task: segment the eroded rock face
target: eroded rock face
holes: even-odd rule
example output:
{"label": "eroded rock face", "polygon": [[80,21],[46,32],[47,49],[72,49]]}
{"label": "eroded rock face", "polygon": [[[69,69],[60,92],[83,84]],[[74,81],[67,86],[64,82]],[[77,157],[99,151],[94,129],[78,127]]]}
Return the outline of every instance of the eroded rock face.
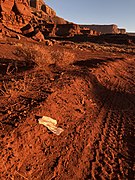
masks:
{"label": "eroded rock face", "polygon": [[47,14],[52,17],[56,16],[56,12],[51,8],[48,6],[44,4],[41,6],[41,10],[42,10]]}
{"label": "eroded rock face", "polygon": [[30,20],[32,15],[31,12],[30,8],[28,4],[27,0],[2,0],[4,1],[0,1],[0,14],[1,22],[8,28],[13,30],[17,32],[20,32],[20,28],[27,24]]}
{"label": "eroded rock face", "polygon": [[30,0],[29,5],[30,3],[30,7],[34,8],[38,11],[42,10],[44,12],[50,16],[52,17],[56,16],[56,13],[52,8],[45,4],[43,0]]}
{"label": "eroded rock face", "polygon": [[1,8],[0,12],[3,13],[11,14],[13,12],[17,15],[22,15],[31,16],[31,13],[30,8],[28,4],[28,1],[26,0],[2,0],[4,1],[0,1],[0,8],[1,6],[0,10]]}
{"label": "eroded rock face", "polygon": [[31,16],[31,11],[29,6],[27,0],[15,0],[15,5],[19,13],[20,14],[26,16]]}
{"label": "eroded rock face", "polygon": [[27,25],[21,28],[21,30],[24,35],[28,35],[34,32],[34,29],[32,25],[31,24],[27,24]]}
{"label": "eroded rock face", "polygon": [[14,5],[14,0],[2,0],[4,1],[0,1],[1,10],[6,13],[10,13]]}
{"label": "eroded rock face", "polygon": [[55,25],[56,24],[67,24],[68,22],[64,19],[58,16],[54,16],[53,18],[52,16],[52,19]]}
{"label": "eroded rock face", "polygon": [[[46,22],[55,24],[54,20],[52,18],[56,16],[56,12],[51,8],[45,4],[43,0],[0,0],[0,20],[4,25],[10,29],[21,33],[21,28],[26,26],[27,24],[31,23],[33,27],[38,26],[40,25],[42,20],[42,22],[44,21]],[[33,20],[34,18],[35,22],[33,24]]]}
{"label": "eroded rock face", "polygon": [[[23,34],[24,35],[29,37],[33,37],[38,40],[41,41],[45,38],[44,37],[60,36],[64,37],[69,36],[73,36],[74,34],[78,34],[80,33],[80,29],[78,25],[71,23],[69,23],[63,19],[57,16],[56,17],[56,12],[51,8],[45,4],[43,0],[0,0],[0,19],[1,23],[9,29]],[[37,27],[39,30],[39,32],[36,31]]]}
{"label": "eroded rock face", "polygon": [[69,36],[74,36],[76,34],[80,34],[80,29],[78,25],[72,23],[70,24],[58,24],[56,27],[56,35],[59,36],[64,36],[62,37]]}
{"label": "eroded rock face", "polygon": [[37,41],[42,42],[40,41],[44,41],[44,35],[39,31],[38,30],[32,38]]}
{"label": "eroded rock face", "polygon": [[0,27],[0,40],[3,39],[3,31]]}
{"label": "eroded rock face", "polygon": [[85,28],[83,27],[87,28],[91,28],[89,29],[96,31],[100,33],[101,32],[103,34],[118,34],[119,32],[118,26],[114,24],[110,25],[80,25],[80,27]]}

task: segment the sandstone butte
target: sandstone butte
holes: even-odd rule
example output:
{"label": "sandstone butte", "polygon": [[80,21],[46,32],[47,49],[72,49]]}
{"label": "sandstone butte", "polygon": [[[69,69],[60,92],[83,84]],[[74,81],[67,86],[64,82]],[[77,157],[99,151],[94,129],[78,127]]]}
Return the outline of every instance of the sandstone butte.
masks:
{"label": "sandstone butte", "polygon": [[71,36],[75,34],[79,34],[80,33],[80,29],[79,25],[67,22],[66,20],[57,16],[55,11],[43,2],[42,0],[38,1],[34,0],[9,0],[1,0],[0,3],[0,21],[3,26],[10,30],[14,31],[18,33],[21,33],[25,35],[32,36],[39,32],[43,34],[43,36],[56,36],[54,35],[63,36]]}
{"label": "sandstone butte", "polygon": [[[82,35],[87,36],[92,35],[97,36],[97,35],[109,33],[116,34],[120,33],[125,34],[126,30],[122,29],[118,29],[117,25],[111,24],[113,25],[78,25],[67,21],[62,18],[57,16],[55,11],[47,5],[46,4],[43,0],[0,0],[0,19],[1,27],[3,27],[3,26],[10,31],[11,30],[17,33],[19,33],[29,37],[34,37],[35,40],[39,40],[40,41],[44,40],[44,38],[49,37],[72,37],[75,35]],[[8,34],[8,32],[3,32],[3,34]],[[2,33],[2,28],[0,32]]]}

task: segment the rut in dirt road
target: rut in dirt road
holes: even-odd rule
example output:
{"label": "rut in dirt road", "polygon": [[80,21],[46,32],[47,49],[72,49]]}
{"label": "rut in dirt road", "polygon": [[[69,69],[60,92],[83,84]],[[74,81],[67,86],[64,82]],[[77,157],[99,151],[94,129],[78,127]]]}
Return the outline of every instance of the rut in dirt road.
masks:
{"label": "rut in dirt road", "polygon": [[[99,107],[94,109],[94,116],[90,118],[91,112],[90,114],[91,107],[86,109],[86,113],[83,118],[84,118],[82,122],[77,121],[73,126],[72,138],[69,150],[66,155],[62,158],[60,157],[58,162],[55,168],[55,175],[54,179],[58,180],[63,178],[68,179],[74,179],[78,180],[83,179],[87,180],[110,179],[117,179],[121,180],[125,179],[129,180],[134,178],[133,173],[134,175],[134,158],[133,154],[134,150],[133,138],[134,128],[133,124],[135,108],[134,103],[135,98],[134,89],[132,86],[134,83],[134,74],[131,73],[134,71],[133,65],[133,61],[122,60],[118,61],[104,64],[100,63],[100,68],[96,69],[92,72],[94,76],[92,81],[92,75],[90,78],[93,85],[93,90],[96,102],[100,102]],[[91,70],[89,67],[83,70],[88,73],[88,69]],[[84,74],[80,70],[81,76]],[[86,64],[81,61],[81,64]],[[82,128],[76,128],[77,126]],[[64,166],[61,166],[63,162]],[[77,72],[73,71],[78,75]],[[86,77],[83,78],[86,80]],[[93,121],[90,119],[94,119]]]}
{"label": "rut in dirt road", "polygon": [[106,71],[107,67],[104,68],[104,72],[108,79],[112,79],[111,86],[106,84],[107,89],[106,93],[109,95],[105,99],[105,103],[104,107],[107,111],[103,117],[104,118],[97,120],[101,122],[100,127],[96,140],[93,145],[94,147],[94,157],[91,163],[90,173],[86,179],[96,179],[94,180],[101,179],[134,179],[134,160],[135,160],[133,155],[134,151],[134,141],[133,143],[134,128],[133,123],[135,115],[134,112],[135,108],[134,103],[135,98],[135,94],[127,94],[128,88],[128,83],[131,85],[128,81],[132,81],[134,84],[133,74],[128,74],[130,73],[125,72],[125,76],[123,76],[125,70],[133,67],[120,68],[119,70],[119,65],[117,69],[119,71],[119,75],[115,78],[110,76]]}
{"label": "rut in dirt road", "polygon": [[[24,178],[32,180],[98,180],[102,179],[109,180],[130,180],[134,179],[133,172],[134,174],[134,142],[133,138],[134,134],[135,100],[135,76],[134,59],[116,58],[108,59],[110,60],[97,59],[82,60],[68,67],[49,87],[54,88],[49,95],[44,89],[41,101],[37,100],[35,106],[30,106],[31,110],[29,116],[22,122],[18,123],[18,126],[8,135],[3,138],[2,157],[3,163],[1,167],[2,171],[2,180],[9,179],[16,179],[20,180]],[[46,128],[38,124],[35,118],[35,115],[40,116],[46,115],[55,119],[58,120],[58,126],[64,129],[60,136],[56,136],[48,131]],[[49,80],[44,78],[44,74],[41,77],[41,83],[49,84]]]}

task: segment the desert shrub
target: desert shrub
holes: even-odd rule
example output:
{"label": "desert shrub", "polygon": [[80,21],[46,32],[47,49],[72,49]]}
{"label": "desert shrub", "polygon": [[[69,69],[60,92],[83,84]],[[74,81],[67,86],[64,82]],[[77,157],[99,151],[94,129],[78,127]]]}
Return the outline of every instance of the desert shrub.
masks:
{"label": "desert shrub", "polygon": [[14,53],[15,55],[19,57],[23,57],[26,61],[33,61],[34,63],[36,56],[36,51],[30,48],[29,49],[24,47],[17,47],[15,52]]}
{"label": "desert shrub", "polygon": [[51,53],[51,57],[54,63],[59,66],[64,67],[68,66],[70,64],[74,61],[75,57],[75,53],[71,52],[72,51],[65,49],[60,50],[62,51],[56,50],[58,51],[54,51]]}
{"label": "desert shrub", "polygon": [[28,48],[29,47],[26,47],[18,46],[16,49],[15,55],[19,56],[17,57],[22,57],[26,59],[27,61],[32,62],[36,64],[38,68],[43,69],[47,68],[50,64],[56,64],[58,66],[65,67],[72,63],[74,61],[75,57],[75,53],[71,51],[68,49],[54,50],[56,49],[48,49],[44,46],[40,46],[36,44],[35,44]]}
{"label": "desert shrub", "polygon": [[47,66],[51,64],[55,64],[59,66],[65,66],[69,65],[73,60],[74,62],[75,57],[75,53],[71,51],[68,49],[54,50],[56,49],[46,49],[46,47],[37,45],[33,45],[33,47],[32,47],[34,51],[36,51],[37,58],[36,56],[35,60],[39,67],[42,67]]}
{"label": "desert shrub", "polygon": [[36,53],[34,54],[36,54],[35,61],[39,68],[43,69],[47,67],[48,65],[53,64],[54,64],[54,62],[52,58],[51,57],[50,51],[43,46],[35,45],[33,45],[32,48]]}

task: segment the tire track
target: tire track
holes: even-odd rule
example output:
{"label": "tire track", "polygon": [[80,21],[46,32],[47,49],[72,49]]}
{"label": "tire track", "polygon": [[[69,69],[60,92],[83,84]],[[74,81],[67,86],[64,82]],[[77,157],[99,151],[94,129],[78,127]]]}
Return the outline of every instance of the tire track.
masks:
{"label": "tire track", "polygon": [[[93,175],[93,166],[95,162],[95,164],[97,163],[101,153],[99,150],[99,143],[101,138],[102,130],[107,129],[105,128],[106,124],[106,120],[108,116],[109,110],[111,107],[111,103],[109,98],[110,94],[108,92],[104,97],[103,104],[100,110],[98,115],[97,116],[96,121],[93,127],[92,126],[92,131],[89,139],[88,144],[86,148],[91,147],[91,154],[93,154],[93,158],[90,162],[89,169],[89,175],[88,173],[85,179],[96,179],[95,175]],[[94,174],[97,174],[97,172],[102,172],[102,167],[98,166],[97,165],[97,169],[98,170],[94,171]],[[113,87],[112,90],[118,84],[117,79],[114,79]],[[82,154],[85,154],[85,150],[84,148],[84,153]]]}
{"label": "tire track", "polygon": [[[103,178],[112,179],[127,179],[132,178],[133,180],[133,164],[132,162],[129,168],[129,163],[125,163],[125,159],[123,160],[122,161],[121,154],[121,150],[125,147],[123,143],[123,134],[125,134],[125,125],[127,121],[125,117],[123,117],[123,115],[120,110],[123,106],[123,101],[121,101],[126,99],[130,105],[132,102],[119,93],[120,89],[124,92],[126,91],[125,86],[124,88],[125,83],[119,78],[117,85],[114,86],[115,82],[110,88],[111,90],[115,89],[115,92],[113,96],[113,100],[111,103],[111,100],[109,105],[110,107],[107,113],[105,118],[104,118],[100,128],[101,128],[101,133],[98,134],[98,137],[94,144],[93,144],[95,148],[94,153],[94,158],[92,162],[91,160],[91,164],[90,175],[86,177],[89,179],[105,179]],[[115,110],[114,112],[114,108],[115,106]],[[129,153],[128,151],[127,154]]]}
{"label": "tire track", "polygon": [[[114,95],[114,99],[111,105],[111,101],[109,101],[109,110],[108,109],[107,115],[103,120],[102,118],[102,123],[100,129],[101,127],[101,132],[98,136],[98,140],[94,143],[94,147],[96,144],[97,148],[95,152],[95,160],[91,165],[91,178],[94,179],[100,178],[103,177],[109,177],[110,173],[112,173],[113,169],[113,167],[109,165],[115,162],[115,158],[114,154],[115,154],[112,150],[112,148],[116,148],[114,147],[111,148],[111,150],[109,149],[110,143],[114,142],[117,143],[116,139],[111,139],[110,137],[115,134],[112,129],[112,125],[113,123],[111,118],[112,110],[111,110],[114,104],[116,103],[117,99],[117,95]],[[117,84],[119,84],[118,81]],[[107,105],[108,105],[108,104],[106,101]],[[112,134],[111,136],[109,135]],[[116,122],[115,123],[116,125]],[[105,159],[107,160],[104,160]]]}

